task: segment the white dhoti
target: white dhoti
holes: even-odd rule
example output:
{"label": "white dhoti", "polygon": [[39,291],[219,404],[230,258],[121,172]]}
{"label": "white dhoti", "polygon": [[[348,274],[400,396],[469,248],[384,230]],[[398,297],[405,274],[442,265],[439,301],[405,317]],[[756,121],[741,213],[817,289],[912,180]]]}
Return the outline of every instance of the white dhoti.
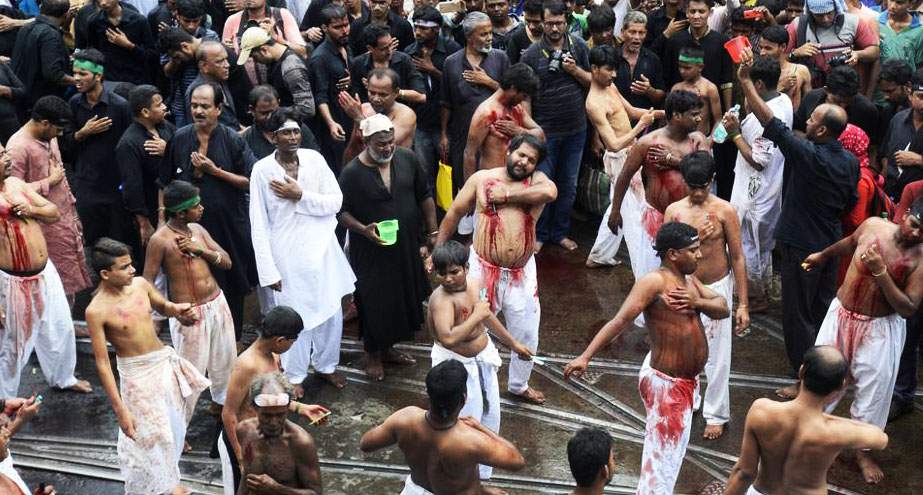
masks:
{"label": "white dhoti", "polygon": [[[497,371],[503,365],[499,353],[492,341],[488,336],[487,344],[483,350],[474,357],[466,357],[456,353],[438,344],[432,346],[431,356],[432,366],[436,366],[445,361],[453,359],[462,363],[468,373],[466,402],[458,416],[471,416],[494,432],[499,433],[500,421],[500,398]],[[492,473],[492,466],[479,465],[479,477],[483,480],[489,479]]]}
{"label": "white dhoti", "polygon": [[[4,460],[0,464],[0,473],[10,479],[21,491],[23,495],[31,495],[32,493],[24,481],[14,467],[14,462],[11,454],[8,454]],[[14,492],[13,494],[5,493],[1,495],[21,495]]]}
{"label": "white dhoti", "polygon": [[691,432],[693,398],[698,392],[698,379],[689,379],[672,377],[650,367],[650,352],[644,360],[639,375],[639,392],[646,409],[646,423],[644,444],[641,463],[641,472],[637,491],[637,495],[672,495],[674,486],[681,468]]}
{"label": "white dhoti", "polygon": [[403,489],[399,495],[433,495],[433,493],[420,486],[413,482],[411,475],[408,475],[405,480],[405,484]]}
{"label": "white dhoti", "polygon": [[[588,257],[590,261],[604,265],[615,265],[617,253],[621,243],[625,228],[619,230],[618,234],[613,234],[608,226],[608,222],[612,207],[615,182],[621,171],[627,156],[627,148],[614,153],[607,151],[603,158],[605,170],[610,180],[610,188],[609,192],[610,204],[603,216],[596,239]],[[639,170],[633,177],[620,207],[623,225],[640,224],[640,212],[641,204],[644,200],[644,188]]]}
{"label": "white dhoti", "polygon": [[[488,299],[494,312],[503,314],[507,329],[514,338],[533,352],[537,351],[540,316],[540,306],[538,294],[536,268],[534,255],[521,269],[510,269],[497,266],[479,257],[472,246],[469,259],[469,272],[470,276],[481,281],[482,285],[486,289]],[[521,394],[527,390],[533,364],[531,360],[520,359],[518,354],[511,351],[508,382],[508,390],[514,394]]]}
{"label": "white dhoti", "polygon": [[[855,383],[854,400],[850,410],[851,419],[868,423],[883,429],[886,425],[891,400],[906,336],[906,320],[895,314],[879,317],[870,317],[849,311],[835,298],[831,303],[816,340],[816,345],[828,345],[836,347],[843,353],[849,364],[850,376]],[[830,414],[845,393],[845,387],[826,408]]]}
{"label": "white dhoti", "polygon": [[[191,325],[184,326],[175,318],[170,318],[170,330],[173,344],[179,355],[191,363],[202,375],[207,372],[211,385],[212,400],[218,404],[224,405],[231,370],[237,355],[233,318],[223,292],[219,291],[218,295],[210,301],[193,307],[198,319]],[[198,397],[198,393],[187,401],[186,421],[191,420]]]}
{"label": "white dhoti", "polygon": [[[718,320],[713,320],[702,313],[701,318],[708,345],[708,356],[704,371],[707,380],[704,395],[703,415],[708,425],[723,425],[728,422],[730,414],[729,403],[729,380],[731,357],[733,318],[729,317]],[[706,286],[726,298],[729,310],[732,306],[734,284],[732,275],[730,271],[724,278]],[[702,398],[697,394],[695,398],[695,409],[698,409],[699,402]]]}
{"label": "white dhoti", "polygon": [[780,211],[780,202],[777,202],[776,206],[771,212],[761,212],[753,208],[737,208],[738,217],[740,222],[741,245],[747,271],[748,284],[750,297],[756,299],[763,299],[768,298],[772,283],[772,259],[771,252],[775,245],[774,234]]}
{"label": "white dhoti", "polygon": [[209,380],[199,373],[191,363],[181,357],[169,346],[144,355],[125,358],[117,357],[122,402],[135,419],[135,441],[126,436],[123,431],[119,430],[117,447],[120,469],[125,481],[125,494],[130,495],[152,495],[165,493],[180,483],[178,462],[182,451],[186,429],[185,413],[186,403],[211,384]]}
{"label": "white dhoti", "polygon": [[17,397],[21,373],[33,351],[37,354],[40,366],[49,385],[59,388],[70,388],[78,382],[73,373],[76,363],[76,348],[73,323],[68,302],[60,277],[50,258],[43,270],[36,275],[25,277],[16,276],[0,271],[0,306],[5,314],[4,324],[0,331],[0,397]]}
{"label": "white dhoti", "polygon": [[291,348],[280,355],[281,364],[285,374],[293,384],[300,384],[306,379],[309,369],[313,365],[316,373],[327,374],[334,373],[340,357],[340,346],[343,328],[343,317],[341,309],[337,309],[330,318],[313,328],[309,329],[303,329],[299,334],[298,338]]}

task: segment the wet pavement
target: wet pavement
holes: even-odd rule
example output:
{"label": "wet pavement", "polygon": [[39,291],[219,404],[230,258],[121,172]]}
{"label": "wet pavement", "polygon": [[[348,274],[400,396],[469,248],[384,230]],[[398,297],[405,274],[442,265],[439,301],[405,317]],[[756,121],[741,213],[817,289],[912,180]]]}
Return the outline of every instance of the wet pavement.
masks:
{"label": "wet pavement", "polygon": [[[577,429],[590,425],[606,428],[615,438],[616,475],[607,493],[633,493],[639,470],[644,411],[637,389],[637,370],[648,349],[642,329],[629,328],[599,355],[584,380],[566,383],[562,379],[563,366],[574,354],[579,354],[601,326],[615,314],[634,281],[627,266],[590,270],[582,265],[599,223],[577,222],[575,239],[582,247],[571,253],[550,244],[538,257],[539,289],[542,306],[539,353],[547,357],[545,366],[536,366],[531,385],[545,392],[549,400],[544,407],[525,404],[502,392],[502,435],[518,445],[528,463],[520,473],[495,472],[494,484],[514,494],[569,493],[572,482],[566,462],[566,443]],[[325,494],[398,494],[407,471],[396,448],[365,455],[357,448],[361,434],[407,404],[426,406],[423,381],[429,368],[428,336],[420,331],[415,342],[400,347],[418,360],[416,366],[386,367],[387,377],[383,383],[370,384],[355,363],[362,354],[353,322],[345,331],[341,364],[351,383],[340,391],[309,377],[305,384],[308,400],[329,407],[334,413],[325,427],[306,427],[319,446]],[[13,440],[11,447],[17,465],[31,488],[42,482],[55,485],[59,494],[105,495],[122,493],[115,451],[118,424],[100,384],[91,355],[80,353],[77,374],[97,387],[92,395],[50,391],[34,358],[24,371],[20,394],[40,393],[46,398],[40,416]],[[690,447],[675,492],[692,495],[714,480],[725,480],[739,450],[745,415],[753,399],[771,396],[774,389],[789,382],[779,320],[778,294],[768,314],[755,316],[751,334],[734,340],[731,383],[731,421],[723,438],[713,441],[702,440],[704,421],[699,413],[694,418]],[[847,454],[835,463],[828,476],[832,493],[903,494],[923,493],[923,457],[919,453],[923,415],[918,411],[887,425],[891,443],[885,452],[875,454],[887,477],[877,486],[866,485],[854,470],[852,455]],[[180,462],[185,482],[199,493],[221,493],[221,470],[210,454],[219,419],[207,414],[208,399],[202,399],[187,435],[194,450]],[[849,393],[836,412],[848,416]],[[506,367],[500,370],[501,390],[505,390]],[[251,319],[257,318],[255,308],[250,308]]]}

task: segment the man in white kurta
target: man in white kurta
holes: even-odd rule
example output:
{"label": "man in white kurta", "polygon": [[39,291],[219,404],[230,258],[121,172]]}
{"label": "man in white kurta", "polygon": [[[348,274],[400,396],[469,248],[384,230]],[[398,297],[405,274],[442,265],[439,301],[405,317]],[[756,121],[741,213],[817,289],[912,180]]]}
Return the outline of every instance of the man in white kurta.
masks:
{"label": "man in white kurta", "polygon": [[[735,122],[725,124],[739,150],[735,168],[735,179],[730,201],[737,211],[741,230],[741,240],[747,272],[751,312],[765,308],[768,303],[768,294],[771,286],[772,268],[771,252],[774,246],[774,233],[781,210],[784,158],[779,148],[772,142],[762,137],[763,127],[751,112],[739,125],[740,139],[735,136]],[[774,115],[791,128],[793,119],[793,104],[787,95],[775,92],[773,85],[772,91],[764,90],[767,94],[761,94]],[[748,149],[753,163],[744,156]]]}
{"label": "man in white kurta", "polygon": [[[274,289],[268,295],[267,310],[277,305],[293,307],[303,319],[305,328],[292,348],[281,355],[281,363],[288,378],[295,384],[303,383],[312,364],[317,374],[338,387],[345,385],[345,379],[334,371],[339,360],[339,351],[342,332],[342,297],[354,291],[355,276],[335,236],[336,218],[342,203],[342,195],[335,177],[322,156],[313,150],[297,149],[297,177],[287,173],[277,159],[286,159],[288,153],[280,146],[279,150],[254,164],[250,180],[250,213],[252,242],[255,253],[260,286]],[[272,188],[274,184],[296,183],[301,192],[300,199],[282,197]],[[288,120],[274,134],[295,132],[282,128],[295,121]]]}

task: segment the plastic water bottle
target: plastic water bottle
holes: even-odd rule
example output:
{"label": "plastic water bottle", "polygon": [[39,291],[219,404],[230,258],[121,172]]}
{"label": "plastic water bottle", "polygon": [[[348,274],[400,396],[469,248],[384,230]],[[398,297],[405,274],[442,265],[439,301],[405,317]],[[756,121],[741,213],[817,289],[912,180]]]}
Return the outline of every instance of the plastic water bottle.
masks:
{"label": "plastic water bottle", "polygon": [[[713,141],[716,143],[723,143],[728,138],[728,134],[724,126],[723,127],[723,121],[718,124],[713,134]],[[740,104],[736,104],[729,110],[735,117],[739,117]]]}

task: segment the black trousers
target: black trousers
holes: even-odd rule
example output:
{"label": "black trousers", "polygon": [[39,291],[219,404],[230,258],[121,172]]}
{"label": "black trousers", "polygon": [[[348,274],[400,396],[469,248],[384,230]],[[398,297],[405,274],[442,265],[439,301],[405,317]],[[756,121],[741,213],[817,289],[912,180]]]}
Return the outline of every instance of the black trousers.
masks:
{"label": "black trousers", "polygon": [[839,258],[827,260],[824,264],[807,272],[800,266],[805,258],[812,253],[783,243],[780,245],[782,253],[781,273],[783,314],[782,323],[786,353],[795,376],[802,365],[805,352],[814,345],[819,328],[837,291],[836,277],[839,265]]}
{"label": "black trousers", "polygon": [[236,493],[241,481],[241,474],[240,467],[237,463],[236,455],[226,433],[223,432],[223,427],[221,427],[222,433],[221,438],[228,452],[230,464],[232,470],[234,482],[234,492]]}
{"label": "black trousers", "polygon": [[920,339],[923,326],[923,303],[912,317],[906,319],[906,338],[904,348],[901,355],[899,368],[894,391],[894,397],[905,403],[911,402],[914,398],[916,388]]}

